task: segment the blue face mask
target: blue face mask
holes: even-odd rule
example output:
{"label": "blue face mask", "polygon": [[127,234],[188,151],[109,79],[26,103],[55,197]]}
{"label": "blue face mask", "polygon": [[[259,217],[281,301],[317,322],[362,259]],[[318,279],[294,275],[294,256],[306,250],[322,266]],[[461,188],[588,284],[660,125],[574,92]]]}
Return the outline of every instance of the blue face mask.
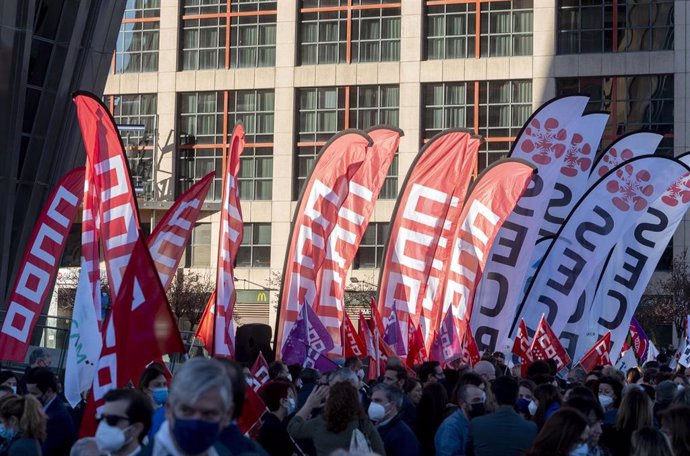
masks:
{"label": "blue face mask", "polygon": [[569,453],[569,456],[587,456],[589,452],[589,448],[587,444],[586,443],[582,443],[579,445]]}
{"label": "blue face mask", "polygon": [[0,424],[0,438],[5,439],[3,440],[9,441],[13,439],[16,435],[16,430],[10,428],[6,428],[4,425]]}
{"label": "blue face mask", "polygon": [[194,419],[182,419],[175,417],[175,420],[172,432],[176,442],[181,449],[186,453],[193,454],[199,454],[205,451],[213,445],[216,441],[220,432],[220,423]]}
{"label": "blue face mask", "polygon": [[529,405],[531,401],[530,400],[525,398],[522,398],[517,401],[516,405],[517,409],[520,413],[527,414],[529,413]]}
{"label": "blue face mask", "polygon": [[159,388],[153,389],[152,394],[153,401],[159,406],[163,405],[167,401],[168,393],[168,388],[162,387],[164,388]]}

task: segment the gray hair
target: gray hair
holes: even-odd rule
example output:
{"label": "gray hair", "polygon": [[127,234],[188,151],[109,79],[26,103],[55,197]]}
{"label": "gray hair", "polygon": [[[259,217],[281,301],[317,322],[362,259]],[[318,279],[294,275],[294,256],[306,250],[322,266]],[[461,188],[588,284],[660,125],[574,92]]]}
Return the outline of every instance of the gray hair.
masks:
{"label": "gray hair", "polygon": [[357,374],[348,368],[341,368],[333,372],[332,372],[329,378],[329,384],[349,381],[356,389],[359,384],[359,379],[357,376]]}
{"label": "gray hair", "polygon": [[169,393],[169,398],[170,404],[174,407],[178,402],[192,403],[197,401],[206,392],[217,389],[223,403],[224,410],[228,410],[233,404],[233,399],[232,386],[229,378],[223,366],[217,361],[212,359],[198,358],[193,358],[183,364],[181,368],[175,375],[171,383]]}
{"label": "gray hair", "polygon": [[30,365],[35,364],[39,360],[45,358],[50,358],[50,354],[45,350],[41,348],[35,348],[31,353],[29,357],[29,363]]}
{"label": "gray hair", "polygon": [[395,403],[398,411],[402,408],[403,400],[403,392],[398,388],[394,386],[384,383],[380,383],[373,387],[372,392],[382,391],[385,395],[388,401]]}
{"label": "gray hair", "polygon": [[76,441],[72,447],[70,451],[70,456],[94,456],[93,449],[95,448],[97,451],[96,455],[101,453],[98,450],[96,439],[93,437],[86,437]]}

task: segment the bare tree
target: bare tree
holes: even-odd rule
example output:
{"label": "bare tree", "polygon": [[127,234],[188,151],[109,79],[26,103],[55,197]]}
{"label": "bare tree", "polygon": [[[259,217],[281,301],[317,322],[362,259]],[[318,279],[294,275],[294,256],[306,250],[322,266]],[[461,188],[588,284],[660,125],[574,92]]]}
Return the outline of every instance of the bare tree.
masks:
{"label": "bare tree", "polygon": [[190,329],[199,322],[201,316],[214,288],[214,283],[208,275],[192,272],[188,272],[184,274],[178,273],[166,293],[172,309],[180,324],[184,321],[189,322]]}

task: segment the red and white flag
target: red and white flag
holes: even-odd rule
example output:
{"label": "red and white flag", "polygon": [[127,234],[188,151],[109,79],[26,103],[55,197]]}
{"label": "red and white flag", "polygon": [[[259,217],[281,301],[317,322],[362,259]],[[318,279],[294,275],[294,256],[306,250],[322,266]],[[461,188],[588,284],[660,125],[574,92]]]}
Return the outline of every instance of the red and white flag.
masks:
{"label": "red and white flag", "polygon": [[422,364],[428,357],[426,350],[422,333],[419,327],[415,327],[414,322],[410,322],[408,326],[408,352],[406,360],[407,367],[412,367],[415,365]]}
{"label": "red and white flag", "polygon": [[77,115],[89,164],[93,167],[93,177],[90,182],[94,182],[97,199],[98,226],[108,279],[111,301],[115,302],[122,281],[122,277],[140,233],[140,226],[136,202],[133,191],[123,144],[113,118],[108,109],[97,96],[87,92],[76,92],[73,97],[77,110]]}
{"label": "red and white flag", "polygon": [[263,415],[267,410],[265,404],[257,392],[251,388],[247,388],[241,416],[238,419],[238,427],[243,434],[248,434],[254,437],[254,433],[257,429],[257,425]]}
{"label": "red and white flag", "polygon": [[373,335],[365,318],[360,310],[358,322],[358,331],[360,338],[363,342],[366,349],[365,356],[373,356],[376,350],[375,348]]}
{"label": "red and white flag", "polygon": [[469,365],[473,367],[481,360],[481,356],[475,339],[472,334],[471,329],[468,327],[463,339],[462,350],[462,355],[463,363]]}
{"label": "red and white flag", "polygon": [[611,365],[610,355],[611,341],[611,333],[609,330],[605,335],[598,340],[593,347],[588,350],[579,362],[580,365],[584,368],[587,373],[591,372],[595,367],[600,365],[603,366]]}
{"label": "red and white flag", "polygon": [[558,339],[552,330],[544,316],[542,316],[532,341],[530,348],[531,357],[533,361],[540,360],[552,359],[556,362],[558,371],[570,364],[571,360],[567,352],[563,347]]}
{"label": "red and white flag", "polygon": [[468,148],[472,134],[459,130],[447,130],[434,137],[422,148],[411,166],[400,194],[390,225],[390,236],[385,249],[379,289],[379,305],[383,316],[388,317],[395,300],[400,319],[405,325],[402,329],[403,334],[407,331],[406,322],[410,321],[422,329],[426,345],[430,346],[433,340],[431,336],[433,330],[438,328],[440,317],[432,322],[433,299],[427,298],[426,288],[430,288],[429,293],[435,290],[439,274],[434,261],[439,255],[437,248],[450,248],[447,239],[452,222],[459,214],[471,177],[475,170],[477,161],[476,149]]}
{"label": "red and white flag", "polygon": [[201,179],[179,197],[156,226],[154,230],[147,238],[147,245],[157,269],[165,291],[171,284],[196,222],[211,184],[216,172],[212,172]]}
{"label": "red and white flag", "polygon": [[[305,303],[312,303],[316,300],[319,289],[317,282],[317,274],[326,259],[327,243],[329,237],[338,224],[339,211],[350,194],[350,182],[361,166],[373,142],[366,133],[354,130],[346,130],[333,137],[321,150],[309,178],[305,184],[302,195],[296,209],[286,255],[284,271],[282,278],[278,315],[276,339],[277,354],[281,357],[287,337],[300,314],[301,306]],[[320,318],[323,324],[330,327],[339,327],[341,321],[337,316]]]}
{"label": "red and white flag", "polygon": [[524,320],[521,320],[519,328],[512,349],[512,353],[521,358],[523,363],[528,363],[532,361],[531,357],[529,340],[529,336],[527,332]]}
{"label": "red and white flag", "polygon": [[4,361],[24,362],[30,343],[30,339],[45,301],[53,286],[70,230],[83,196],[84,167],[72,170],[60,180],[44,205],[35,225],[9,297],[6,315],[0,330],[0,358]]}
{"label": "red and white flag", "polygon": [[343,313],[342,337],[342,341],[344,349],[344,354],[345,358],[355,357],[362,358],[366,355],[367,350],[365,344],[357,333],[354,326],[347,313]]}
{"label": "red and white flag", "polygon": [[260,352],[254,363],[250,371],[252,378],[252,389],[257,391],[265,384],[269,381],[268,364],[262,352]]}
{"label": "red and white flag", "polygon": [[349,191],[342,205],[338,211],[336,224],[327,239],[325,258],[317,273],[316,286],[318,290],[315,301],[311,304],[318,316],[322,319],[334,342],[334,347],[331,353],[342,354],[339,322],[343,321],[345,281],[367,227],[380,191],[385,181],[387,173],[397,150],[402,132],[396,129],[378,127],[366,131],[374,142],[366,154],[362,163],[349,181]]}

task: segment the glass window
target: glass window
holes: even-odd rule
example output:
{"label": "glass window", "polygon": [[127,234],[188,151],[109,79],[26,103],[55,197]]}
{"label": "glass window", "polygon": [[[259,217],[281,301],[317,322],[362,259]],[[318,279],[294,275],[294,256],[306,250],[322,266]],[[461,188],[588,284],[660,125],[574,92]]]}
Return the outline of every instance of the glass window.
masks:
{"label": "glass window", "polygon": [[154,72],[158,71],[159,32],[160,26],[160,0],[127,0],[126,6],[117,40],[114,58],[114,65],[113,72],[118,73],[145,72]]}
{"label": "glass window", "polygon": [[265,268],[270,267],[271,243],[271,223],[245,223],[243,227],[243,238],[237,254],[236,267],[256,267]]}
{"label": "glass window", "polygon": [[301,65],[335,63],[397,61],[400,57],[400,3],[388,3],[381,0],[357,0],[353,1],[321,0],[303,0],[300,12],[299,34],[300,46],[299,52]]}
{"label": "glass window", "polygon": [[354,260],[353,269],[374,269],[382,266],[384,254],[384,246],[388,238],[389,223],[370,223],[367,227]]}
{"label": "glass window", "polygon": [[188,70],[257,67],[275,66],[277,1],[255,0],[184,0],[182,10],[181,57],[181,70]]}
{"label": "glass window", "polygon": [[157,94],[138,94],[136,95],[121,95],[107,96],[105,101],[108,105],[117,125],[124,144],[136,196],[148,201],[154,199],[154,175],[153,175],[155,151],[157,143]]}
{"label": "glass window", "polygon": [[443,59],[481,57],[532,55],[533,29],[533,0],[500,1],[482,0],[471,2],[452,0],[435,0],[426,2],[426,59]]}
{"label": "glass window", "polygon": [[531,113],[532,103],[532,82],[528,80],[511,80],[507,81],[473,81],[424,84],[422,89],[423,105],[422,123],[423,127],[423,140],[428,140],[442,131],[451,128],[467,128],[484,137],[485,143],[480,147],[477,172],[480,172],[495,161],[508,155],[513,141]]}
{"label": "glass window", "polygon": [[[391,85],[361,86],[299,89],[297,95],[299,102],[297,117],[298,128],[297,143],[297,159],[295,165],[295,178],[293,198],[297,198],[312,169],[318,154],[323,146],[333,135],[346,128],[366,129],[376,125],[399,126],[399,87]],[[397,183],[398,159],[396,154],[378,198],[385,199],[395,199],[397,195]]]}
{"label": "glass window", "polygon": [[206,268],[215,266],[215,264],[211,264],[212,260],[211,249],[211,223],[196,223],[189,242],[185,257],[185,267]]}
{"label": "glass window", "polygon": [[672,50],[674,46],[674,0],[642,0],[636,1],[600,0],[560,0],[558,7],[558,53],[563,54],[637,51]]}
{"label": "glass window", "polygon": [[577,93],[583,93],[590,96],[588,111],[606,111],[611,114],[606,128],[601,146],[606,147],[620,135],[642,129],[662,134],[664,137],[658,149],[658,153],[673,157],[674,97],[674,78],[672,74],[663,74],[659,75],[648,75],[617,77],[558,78],[556,82],[557,93],[561,95]]}

